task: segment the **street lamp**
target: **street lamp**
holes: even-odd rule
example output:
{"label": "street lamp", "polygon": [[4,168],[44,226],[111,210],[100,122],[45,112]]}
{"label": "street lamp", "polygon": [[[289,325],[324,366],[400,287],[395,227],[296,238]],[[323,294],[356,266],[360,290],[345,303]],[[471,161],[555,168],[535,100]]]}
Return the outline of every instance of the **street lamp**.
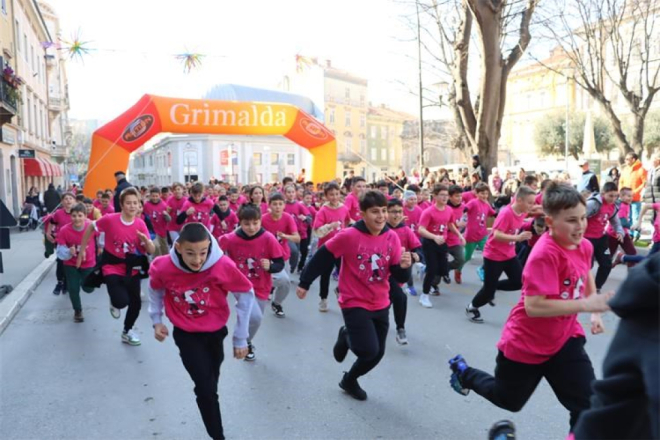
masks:
{"label": "street lamp", "polygon": [[184,155],[184,156],[186,163],[186,174],[185,181],[186,183],[190,181],[190,155],[187,153],[191,150],[192,146],[189,142],[185,144]]}

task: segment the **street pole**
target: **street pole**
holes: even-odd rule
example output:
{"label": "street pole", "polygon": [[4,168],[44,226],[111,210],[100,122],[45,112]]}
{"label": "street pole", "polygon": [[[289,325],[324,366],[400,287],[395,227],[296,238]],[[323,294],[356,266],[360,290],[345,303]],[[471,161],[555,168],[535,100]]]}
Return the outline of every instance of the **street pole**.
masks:
{"label": "street pole", "polygon": [[568,173],[568,166],[569,144],[569,103],[570,99],[569,84],[569,78],[567,75],[566,80],[566,98],[565,121],[565,168],[564,172]]}
{"label": "street pole", "polygon": [[419,1],[416,1],[417,27],[418,51],[418,64],[419,86],[419,108],[420,142],[419,146],[420,150],[420,169],[419,171],[422,175],[424,166],[424,138],[423,115],[423,97],[422,74],[421,42],[421,29],[419,7]]}

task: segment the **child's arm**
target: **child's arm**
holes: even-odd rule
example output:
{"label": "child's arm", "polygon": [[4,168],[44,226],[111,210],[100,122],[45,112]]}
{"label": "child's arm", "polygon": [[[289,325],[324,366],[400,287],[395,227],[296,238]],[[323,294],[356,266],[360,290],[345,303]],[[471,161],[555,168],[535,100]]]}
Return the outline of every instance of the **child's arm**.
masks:
{"label": "child's arm", "polygon": [[494,239],[498,241],[507,242],[518,242],[528,240],[532,237],[532,233],[529,231],[522,232],[516,235],[507,234],[497,229],[493,229]]}
{"label": "child's arm", "polygon": [[525,311],[529,317],[550,317],[570,315],[585,312],[599,313],[608,311],[610,309],[607,303],[614,295],[614,291],[605,293],[590,295],[587,297],[574,300],[557,300],[549,299],[543,295],[526,295],[524,301]]}
{"label": "child's arm", "polygon": [[87,245],[91,237],[95,230],[95,223],[90,223],[84,232],[80,247],[80,251],[78,254],[76,265],[76,268],[80,268],[80,266],[85,257]]}
{"label": "child's arm", "polygon": [[609,222],[616,234],[617,238],[618,241],[622,242],[623,240],[624,235],[624,231],[621,225],[620,219],[618,215],[613,215],[615,216],[610,217]]}
{"label": "child's arm", "polygon": [[336,257],[329,251],[325,245],[323,245],[317,251],[309,262],[305,267],[301,275],[298,287],[296,292],[299,298],[304,299],[309,288],[313,281],[321,275],[326,269],[334,264]]}
{"label": "child's arm", "polygon": [[153,287],[151,281],[148,286],[149,304],[148,312],[153,324],[155,338],[162,343],[169,334],[167,327],[162,322],[162,318],[164,306],[165,289],[157,289]]}
{"label": "child's arm", "polygon": [[287,234],[280,232],[278,232],[278,236],[294,243],[300,243],[301,239],[299,234],[298,232],[294,232],[291,234]]}
{"label": "child's arm", "polygon": [[243,359],[247,353],[247,340],[249,333],[249,324],[250,312],[253,306],[254,298],[254,291],[252,290],[246,292],[232,292],[237,300],[235,307],[237,318],[236,325],[234,329],[233,339],[234,357],[238,359]]}
{"label": "child's arm", "polygon": [[449,230],[458,236],[461,244],[462,245],[464,246],[466,243],[465,239],[458,228],[457,227],[454,223],[449,223],[448,228],[449,226]]}

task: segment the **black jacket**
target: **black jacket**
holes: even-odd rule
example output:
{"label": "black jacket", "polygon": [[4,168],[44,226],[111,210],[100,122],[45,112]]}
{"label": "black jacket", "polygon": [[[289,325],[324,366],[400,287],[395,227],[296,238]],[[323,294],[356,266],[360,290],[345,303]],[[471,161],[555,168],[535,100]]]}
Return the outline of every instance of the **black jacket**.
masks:
{"label": "black jacket", "polygon": [[61,198],[60,194],[56,191],[54,187],[51,186],[45,191],[43,199],[44,199],[44,204],[48,213],[52,212],[56,209],[60,202]]}
{"label": "black jacket", "polygon": [[132,183],[131,185],[125,178],[120,180],[117,184],[117,185],[115,189],[114,202],[115,213],[116,211],[117,213],[121,211],[120,199],[120,195],[123,190],[130,187],[133,187]]}
{"label": "black jacket", "polygon": [[660,409],[660,363],[659,359],[660,345],[660,253],[656,253],[631,270],[628,276],[610,303],[611,310],[621,318],[618,328],[610,346],[603,365],[603,379],[595,381],[592,385],[594,393],[591,399],[591,408],[581,414],[574,431],[575,439],[657,439],[660,435],[659,427]]}

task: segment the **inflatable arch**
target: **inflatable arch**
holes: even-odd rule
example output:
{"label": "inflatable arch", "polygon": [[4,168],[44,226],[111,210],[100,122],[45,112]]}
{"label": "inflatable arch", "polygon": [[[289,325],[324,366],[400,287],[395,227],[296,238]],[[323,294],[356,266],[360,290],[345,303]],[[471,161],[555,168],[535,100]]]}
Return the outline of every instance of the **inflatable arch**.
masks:
{"label": "inflatable arch", "polygon": [[331,131],[308,114],[291,104],[276,103],[181,99],[144,95],[136,104],[120,116],[93,132],[88,172],[84,187],[85,195],[92,198],[98,189],[115,188],[114,171],[127,169],[130,153],[138,148],[155,135],[162,132],[190,134],[282,135],[309,151],[312,156],[312,162],[310,179],[316,182],[330,181],[336,177],[336,141]]}

